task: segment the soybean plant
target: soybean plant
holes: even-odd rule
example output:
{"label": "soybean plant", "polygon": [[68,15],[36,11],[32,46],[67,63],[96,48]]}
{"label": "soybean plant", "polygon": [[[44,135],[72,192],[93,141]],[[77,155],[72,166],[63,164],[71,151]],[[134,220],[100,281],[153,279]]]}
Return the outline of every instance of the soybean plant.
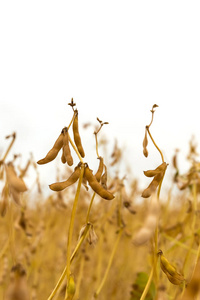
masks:
{"label": "soybean plant", "polygon": [[[73,299],[76,290],[75,285],[74,278],[71,272],[71,264],[80,247],[88,233],[92,236],[94,231],[93,226],[89,221],[89,216],[95,195],[98,194],[102,199],[111,200],[115,197],[111,192],[108,191],[106,186],[107,169],[103,161],[103,158],[98,155],[98,143],[97,134],[104,124],[108,122],[103,122],[98,119],[100,126],[98,132],[95,132],[96,147],[97,155],[100,161],[98,170],[94,176],[93,171],[89,168],[88,163],[83,161],[85,154],[82,144],[81,137],[79,131],[78,114],[78,110],[72,98],[69,104],[72,107],[73,113],[72,119],[67,127],[64,127],[53,146],[44,158],[36,162],[39,164],[45,164],[50,162],[55,159],[61,149],[62,151],[61,162],[65,165],[66,161],[69,166],[73,166],[73,157],[71,153],[71,147],[75,152],[79,159],[79,163],[75,167],[68,179],[62,182],[56,182],[49,185],[50,189],[54,191],[59,192],[78,182],[72,209],[68,233],[66,260],[66,265],[63,272],[54,289],[47,300],[53,299],[58,289],[61,285],[66,276],[67,277],[66,294],[64,299]],[[91,187],[94,193],[89,206],[86,218],[86,224],[82,228],[80,237],[73,253],[71,253],[73,231],[76,211],[82,183],[88,188],[87,184]],[[72,124],[73,140],[71,139],[69,131]],[[106,170],[102,175],[104,167]]]}

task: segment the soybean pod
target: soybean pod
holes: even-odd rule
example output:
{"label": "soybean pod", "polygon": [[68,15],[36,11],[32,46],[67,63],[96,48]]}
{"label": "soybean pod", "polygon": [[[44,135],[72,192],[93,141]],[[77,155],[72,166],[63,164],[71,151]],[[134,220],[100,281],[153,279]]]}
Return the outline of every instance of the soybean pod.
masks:
{"label": "soybean pod", "polygon": [[75,117],[73,123],[73,129],[74,141],[79,153],[80,153],[81,157],[85,157],[84,149],[83,149],[81,140],[79,132],[78,123],[78,112],[76,109],[75,113]]}
{"label": "soybean pod", "polygon": [[144,175],[148,177],[153,177],[157,175],[158,173],[165,172],[165,171],[167,167],[167,163],[165,162],[164,162],[155,169],[154,170],[150,170],[144,171]]}
{"label": "soybean pod", "polygon": [[103,171],[104,164],[103,163],[103,159],[101,156],[97,158],[101,161],[99,161],[99,166],[97,171],[95,175],[97,181],[100,182],[100,181]]}
{"label": "soybean pod", "polygon": [[104,164],[105,170],[102,176],[101,177],[100,181],[102,186],[107,190],[107,169],[106,164],[105,166]]}
{"label": "soybean pod", "polygon": [[162,173],[158,173],[154,178],[147,188],[144,190],[141,196],[144,198],[147,198],[151,196],[153,192],[154,193],[155,192],[159,184],[162,179],[163,175]]}
{"label": "soybean pod", "polygon": [[68,162],[66,163],[70,166],[74,165],[73,164],[73,159],[71,153],[70,147],[69,145],[69,141],[68,130],[66,126],[63,130],[63,135],[64,133],[63,140],[63,144],[61,161],[64,163]]}
{"label": "soybean pod", "polygon": [[63,139],[64,135],[63,134],[63,129],[61,133],[59,136],[53,146],[51,150],[49,151],[45,157],[45,158],[42,159],[37,162],[39,164],[45,164],[50,162],[55,159],[58,153],[62,147],[63,145]]}
{"label": "soybean pod", "polygon": [[50,189],[54,191],[61,191],[69,186],[70,186],[75,183],[78,179],[80,175],[80,171],[81,171],[79,164],[77,167],[75,167],[74,171],[66,181],[53,183],[54,184],[49,185]]}
{"label": "soybean pod", "polygon": [[112,200],[114,197],[114,195],[102,187],[102,185],[98,182],[96,178],[93,174],[91,168],[90,170],[87,164],[85,164],[84,176],[87,180],[90,186],[93,190],[96,193],[103,198],[107,200]]}
{"label": "soybean pod", "polygon": [[145,129],[145,136],[143,142],[143,153],[145,157],[148,157],[148,152],[147,147],[148,143],[147,134],[147,129]]}
{"label": "soybean pod", "polygon": [[10,164],[6,165],[6,174],[9,187],[12,188],[18,192],[18,193],[27,191],[27,188],[22,178],[18,177],[17,176],[16,171],[15,173],[14,167],[11,162]]}

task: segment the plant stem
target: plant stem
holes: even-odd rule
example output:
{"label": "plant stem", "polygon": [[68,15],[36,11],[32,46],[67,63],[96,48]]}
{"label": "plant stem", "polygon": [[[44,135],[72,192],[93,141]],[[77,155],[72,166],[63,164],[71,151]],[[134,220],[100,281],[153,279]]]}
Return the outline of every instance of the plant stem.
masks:
{"label": "plant stem", "polygon": [[[191,254],[192,253],[196,255],[197,254],[197,250],[191,249],[190,248],[190,247],[186,245],[182,242],[164,233],[162,233],[162,236],[171,241],[176,245],[177,245],[182,248],[187,250],[191,250]],[[168,252],[173,249],[174,246],[170,247],[172,248],[169,248],[167,252]]]}
{"label": "plant stem", "polygon": [[162,162],[164,162],[164,157],[161,150],[160,149],[155,142],[149,130],[149,126],[146,126],[147,131],[154,145],[159,152],[161,156]]}
{"label": "plant stem", "polygon": [[71,135],[68,135],[69,141],[71,145],[76,153],[80,161],[80,162],[84,163],[84,162],[80,154],[75,145],[70,136]]}
{"label": "plant stem", "polygon": [[190,281],[192,280],[196,267],[199,260],[200,254],[200,244],[199,244],[196,256],[195,262],[192,273]]}
{"label": "plant stem", "polygon": [[89,221],[89,217],[90,213],[94,198],[95,198],[96,193],[94,192],[91,199],[88,209],[86,219],[86,225]]}
{"label": "plant stem", "polygon": [[10,218],[9,226],[10,226],[9,230],[9,234],[10,248],[12,256],[13,262],[14,265],[16,262],[15,246],[14,245],[14,227],[13,212],[13,206],[11,202],[10,204],[10,210],[9,208],[10,213],[9,220]]}
{"label": "plant stem", "polygon": [[76,288],[76,292],[74,298],[76,300],[77,298],[77,300],[81,298],[79,298],[80,294],[79,296],[81,282],[83,277],[83,272],[85,260],[85,258],[83,255],[81,258],[79,272],[77,280]]}
{"label": "plant stem", "polygon": [[108,265],[103,278],[100,284],[100,285],[96,291],[94,295],[94,296],[96,299],[99,295],[104,285],[108,275],[111,265],[119,243],[123,230],[122,228],[121,228],[118,233],[118,236],[115,242],[111,255],[109,260]]}
{"label": "plant stem", "polygon": [[190,256],[195,239],[194,240],[195,236],[194,237],[195,229],[196,221],[197,205],[197,192],[196,183],[193,183],[192,187],[193,199],[193,211],[194,209],[193,213],[193,215],[194,213],[192,222],[191,227],[192,236],[190,244],[189,249],[186,255],[183,266],[183,270],[185,270],[186,266]]}
{"label": "plant stem", "polygon": [[76,114],[75,110],[74,113],[70,123],[67,128],[69,131],[69,129],[71,126],[75,118]]}
{"label": "plant stem", "polygon": [[[82,244],[86,236],[90,226],[90,224],[88,223],[85,229],[83,234],[79,240],[76,247],[73,252],[70,258],[70,262],[71,264],[76,254],[80,248],[80,247]],[[55,287],[50,295],[47,300],[49,300],[53,299],[53,298],[61,285],[63,281],[64,280],[67,273],[67,266],[66,266],[63,271]]]}
{"label": "plant stem", "polygon": [[81,186],[84,171],[84,167],[82,164],[81,171],[78,184],[76,193],[75,197],[71,214],[70,222],[69,227],[68,235],[67,250],[67,264],[66,262],[67,268],[67,280],[69,280],[70,274],[70,263],[71,247],[72,237],[74,225],[75,216],[78,200],[80,192]]}
{"label": "plant stem", "polygon": [[16,133],[14,132],[12,135],[12,140],[5,154],[4,155],[3,160],[2,158],[1,163],[4,162],[10,150],[11,149],[16,137]]}
{"label": "plant stem", "polygon": [[154,266],[153,264],[151,271],[151,272],[148,279],[147,283],[140,299],[141,300],[145,300],[145,298],[147,294],[152,280],[154,272]]}
{"label": "plant stem", "polygon": [[8,237],[7,240],[2,248],[0,252],[0,260],[2,258],[7,249],[9,245],[10,240]]}
{"label": "plant stem", "polygon": [[97,157],[99,157],[98,148],[98,143],[97,136],[97,132],[95,132],[95,136],[96,146],[96,151]]}
{"label": "plant stem", "polygon": [[[158,260],[157,256],[158,248],[158,233],[159,235],[158,226],[158,222],[157,220],[156,229],[155,227],[154,242],[153,257],[153,264],[150,275],[149,276],[147,283],[140,299],[140,300],[144,300],[149,289],[153,276],[154,272],[155,273],[156,279],[157,282],[158,280],[158,278],[156,270],[157,264],[157,260]],[[159,200],[161,188],[163,180],[163,179],[162,179],[159,185],[157,193],[157,200],[159,204]],[[160,152],[162,153],[161,150]],[[163,177],[164,178],[164,174]]]}

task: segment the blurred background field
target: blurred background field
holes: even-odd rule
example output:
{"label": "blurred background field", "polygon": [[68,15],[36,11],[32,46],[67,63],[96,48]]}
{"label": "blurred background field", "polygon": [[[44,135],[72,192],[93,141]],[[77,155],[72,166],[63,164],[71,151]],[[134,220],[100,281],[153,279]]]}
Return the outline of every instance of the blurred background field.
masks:
{"label": "blurred background field", "polygon": [[[73,299],[92,299],[102,279],[108,264],[113,248],[121,230],[122,234],[105,283],[97,299],[126,299],[130,300],[139,299],[144,289],[150,273],[152,262],[153,239],[149,239],[140,245],[135,242],[135,238],[150,214],[152,200],[141,198],[142,189],[139,180],[133,177],[126,179],[130,165],[120,173],[120,168],[124,158],[122,153],[115,161],[111,154],[108,158],[111,164],[108,164],[108,185],[117,187],[114,200],[108,201],[100,198],[97,194],[91,211],[89,221],[92,225],[94,230],[85,240],[73,261],[71,270],[76,284],[76,293]],[[73,185],[62,192],[43,193],[39,178],[40,168],[46,168],[46,166],[37,166],[32,159],[23,178],[25,182],[29,175],[29,170],[35,173],[31,187],[21,195],[21,206],[14,202],[12,196],[8,196],[6,211],[3,205],[3,196],[1,196],[0,241],[0,294],[3,299],[15,280],[21,278],[23,287],[29,294],[31,300],[38,299],[48,299],[66,264],[67,235],[72,206],[77,185]],[[180,174],[175,156],[171,161],[172,169],[172,176],[166,187],[164,178],[160,199],[160,206],[158,214],[159,226],[159,247],[167,257],[185,277],[186,282],[190,282],[199,253],[199,181],[199,166],[197,148],[196,144],[190,143],[187,161],[191,166],[185,174]],[[170,283],[158,264],[157,273],[154,277],[146,299],[178,299],[184,287]],[[85,226],[87,212],[92,194],[91,189],[87,190],[82,186],[76,214],[72,244],[74,249],[79,239],[81,228]],[[56,170],[57,178],[65,180],[71,172],[69,166],[61,171]],[[56,295],[54,299],[64,299],[66,284],[65,280]],[[20,165],[20,157],[13,156],[15,168],[18,175],[22,173],[23,169]],[[5,175],[1,165],[1,182],[3,187],[5,181]],[[11,269],[17,264],[22,268],[23,272]],[[146,187],[149,183],[148,178],[144,177]],[[99,151],[105,146],[100,144]],[[11,152],[14,153],[14,145]],[[57,161],[55,165],[61,163]]]}

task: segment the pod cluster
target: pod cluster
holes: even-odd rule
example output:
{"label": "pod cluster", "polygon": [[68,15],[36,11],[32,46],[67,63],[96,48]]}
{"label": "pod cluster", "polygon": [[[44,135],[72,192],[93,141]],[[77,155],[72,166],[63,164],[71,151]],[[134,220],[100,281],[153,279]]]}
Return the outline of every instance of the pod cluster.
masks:
{"label": "pod cluster", "polygon": [[[54,144],[53,146],[46,155],[45,157],[37,162],[39,164],[45,164],[50,162],[56,158],[60,150],[62,149],[62,153],[61,160],[65,165],[66,161],[68,165],[71,166],[73,165],[73,159],[71,153],[69,139],[68,127],[64,127],[61,132]],[[85,157],[85,155],[81,140],[80,133],[79,135],[78,116],[78,112],[76,109],[72,126],[73,132],[74,142],[81,157]]]}
{"label": "pod cluster", "polygon": [[[84,170],[83,180],[85,184],[88,183],[95,193],[96,193],[101,197],[107,200],[112,200],[115,196],[107,190],[106,187],[106,183],[104,182],[105,178],[105,175],[106,171],[101,177],[100,175],[103,171],[102,165],[103,161],[101,158],[100,161],[99,167],[97,173],[93,176],[93,172],[89,167],[87,163],[84,164],[80,162],[74,169],[74,171],[69,177],[66,181],[53,183],[49,186],[51,190],[56,191],[61,191],[75,183],[79,178],[82,166]],[[101,179],[103,176],[103,183],[101,183]]]}
{"label": "pod cluster", "polygon": [[167,167],[167,163],[165,162],[163,162],[163,163],[156,168],[157,169],[144,171],[144,175],[147,177],[153,177],[153,179],[147,188],[143,191],[142,196],[143,198],[147,198],[151,196],[156,190],[158,186],[162,180],[164,176]]}

